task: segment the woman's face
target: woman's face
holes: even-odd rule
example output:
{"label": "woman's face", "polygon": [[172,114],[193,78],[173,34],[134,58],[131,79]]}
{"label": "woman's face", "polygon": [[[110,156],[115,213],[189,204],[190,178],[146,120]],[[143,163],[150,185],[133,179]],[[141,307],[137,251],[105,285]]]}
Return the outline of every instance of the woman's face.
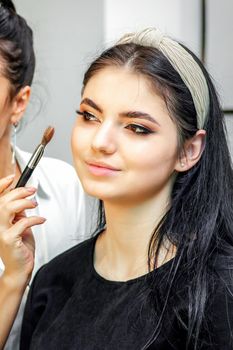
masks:
{"label": "woman's face", "polygon": [[10,88],[10,81],[0,74],[0,141],[9,129],[12,113],[13,101],[11,104],[10,99],[10,94],[9,96]]}
{"label": "woman's face", "polygon": [[131,72],[125,68],[108,67],[100,71],[91,78],[84,89],[78,117],[72,133],[72,148],[75,167],[86,192],[91,195],[106,201],[121,201],[134,203],[154,198],[163,191],[170,190],[174,171],[179,160],[177,155],[178,139],[176,126],[169,116],[165,103],[162,98],[153,91],[147,81],[143,76]]}

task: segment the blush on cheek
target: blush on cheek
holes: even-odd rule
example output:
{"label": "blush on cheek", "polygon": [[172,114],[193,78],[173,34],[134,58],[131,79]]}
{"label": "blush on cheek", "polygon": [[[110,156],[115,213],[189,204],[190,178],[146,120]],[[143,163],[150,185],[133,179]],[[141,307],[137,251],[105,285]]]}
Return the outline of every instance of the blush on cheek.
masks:
{"label": "blush on cheek", "polygon": [[81,150],[83,142],[82,139],[83,138],[80,134],[77,129],[77,127],[75,127],[72,132],[71,139],[71,147],[73,155],[74,156],[78,154]]}
{"label": "blush on cheek", "polygon": [[70,139],[71,143],[72,153],[74,151],[75,141],[75,127],[73,127],[71,135],[71,141]]}

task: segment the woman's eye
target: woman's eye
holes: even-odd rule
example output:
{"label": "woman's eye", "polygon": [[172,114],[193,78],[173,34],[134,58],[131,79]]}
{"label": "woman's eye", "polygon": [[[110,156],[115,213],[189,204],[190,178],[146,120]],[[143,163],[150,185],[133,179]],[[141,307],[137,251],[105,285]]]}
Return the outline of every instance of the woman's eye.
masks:
{"label": "woman's eye", "polygon": [[132,131],[136,134],[142,134],[140,135],[150,134],[154,132],[149,129],[140,125],[134,124],[129,124],[126,128]]}
{"label": "woman's eye", "polygon": [[92,114],[86,111],[80,112],[82,111],[76,111],[77,113],[78,114],[82,116],[85,121],[98,121],[98,118],[97,118]]}

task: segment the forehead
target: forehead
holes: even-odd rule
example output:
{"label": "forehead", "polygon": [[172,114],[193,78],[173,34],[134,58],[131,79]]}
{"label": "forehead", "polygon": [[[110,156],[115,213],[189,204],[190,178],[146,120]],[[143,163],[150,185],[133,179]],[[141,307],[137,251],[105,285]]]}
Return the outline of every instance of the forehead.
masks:
{"label": "forehead", "polygon": [[83,91],[83,98],[87,97],[93,99],[98,105],[98,103],[103,106],[111,102],[112,106],[129,108],[136,108],[145,109],[150,108],[154,109],[159,107],[167,111],[166,105],[163,99],[156,91],[146,77],[141,74],[132,71],[126,67],[107,67],[97,72],[87,83]]}

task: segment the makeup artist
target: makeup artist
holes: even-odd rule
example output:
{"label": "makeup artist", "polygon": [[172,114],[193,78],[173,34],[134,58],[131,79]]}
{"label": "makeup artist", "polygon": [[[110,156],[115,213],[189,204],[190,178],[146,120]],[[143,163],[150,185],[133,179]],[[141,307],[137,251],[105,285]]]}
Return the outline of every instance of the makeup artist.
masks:
{"label": "makeup artist", "polygon": [[[23,116],[29,102],[35,66],[35,58],[33,46],[33,33],[23,17],[17,14],[14,5],[11,1],[0,1],[0,179],[0,192],[4,191],[1,187],[7,182],[6,177],[11,175],[15,176],[10,180],[10,185],[7,189],[13,188],[31,155],[19,149],[16,145],[17,128]],[[42,225],[33,228],[33,232],[36,243],[36,250],[34,266],[34,273],[42,265],[61,252],[82,240],[85,233],[85,199],[83,190],[73,168],[65,162],[49,158],[42,158],[32,177],[27,185],[30,189],[33,199],[28,203],[33,216],[46,215],[47,221]],[[11,311],[6,309],[5,313],[9,316],[9,326],[2,320],[4,308],[15,304],[6,299],[13,297],[20,284],[8,268],[4,271],[5,265],[3,257],[5,240],[0,234],[0,278],[0,338],[3,330],[3,323],[8,330],[17,309]],[[16,320],[5,349],[12,350],[18,350],[19,334],[25,298],[25,295],[18,316]],[[42,135],[38,135],[35,129],[35,135],[39,141]],[[21,290],[25,287],[23,283]],[[0,211],[0,216],[4,213]],[[3,300],[4,307],[1,304]]]}
{"label": "makeup artist", "polygon": [[[233,174],[225,133],[223,117],[216,92],[209,75],[197,57],[182,45],[155,29],[150,28],[137,33],[127,34],[114,46],[101,54],[90,66],[84,76],[81,102],[72,136],[72,151],[77,172],[86,192],[100,199],[99,226],[95,236],[57,257],[40,269],[31,286],[25,311],[21,339],[21,350],[94,350],[98,349],[115,350],[233,350]],[[7,199],[5,218],[15,217],[14,207],[16,198],[24,198],[28,194],[13,192],[15,198]],[[9,223],[4,226],[14,237],[25,236],[24,228]]]}

